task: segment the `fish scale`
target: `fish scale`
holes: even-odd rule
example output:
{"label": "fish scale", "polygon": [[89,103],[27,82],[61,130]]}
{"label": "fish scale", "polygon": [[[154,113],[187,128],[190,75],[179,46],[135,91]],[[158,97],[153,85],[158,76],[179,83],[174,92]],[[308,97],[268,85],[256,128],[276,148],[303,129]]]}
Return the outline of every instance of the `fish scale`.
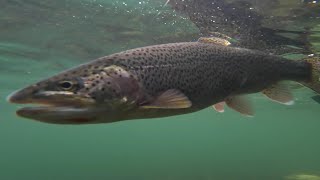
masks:
{"label": "fish scale", "polygon": [[[274,101],[289,105],[293,99],[286,85],[280,84],[282,80],[291,80],[301,83],[320,93],[318,78],[319,74],[318,59],[291,61],[279,56],[275,56],[258,51],[241,48],[233,47],[225,40],[201,38],[198,42],[189,42],[155,45],[133,49],[103,57],[71,69],[23,89],[10,96],[9,101],[17,103],[51,103],[54,107],[44,107],[22,108],[16,112],[21,116],[51,123],[67,123],[78,124],[80,118],[82,123],[91,123],[112,122],[130,119],[150,118],[163,117],[194,112],[213,105],[218,112],[224,112],[223,108],[224,104],[244,115],[252,116],[254,112],[248,100],[242,95],[252,93],[261,92]],[[81,107],[74,106],[81,101]],[[62,81],[66,87],[60,87]],[[64,105],[68,111],[62,111]],[[55,97],[60,99],[54,101]]]}
{"label": "fish scale", "polygon": [[[171,89],[179,89],[189,97],[194,103],[199,99],[207,99],[209,95],[214,99],[213,93],[220,97],[220,94],[214,93],[218,91],[225,91],[224,95],[232,93],[224,90],[232,90],[237,87],[224,87],[229,83],[216,83],[217,80],[224,79],[224,82],[238,81],[233,79],[228,79],[228,77],[237,77],[241,73],[239,67],[244,66],[253,59],[259,69],[263,70],[263,64],[269,65],[273,63],[276,67],[282,59],[275,56],[269,56],[252,51],[213,45],[209,44],[194,42],[188,43],[178,43],[174,44],[153,46],[144,48],[127,51],[114,57],[114,62],[105,66],[112,65],[117,65],[122,66],[138,77],[146,91],[151,95],[155,95],[163,90],[163,86],[158,86],[163,82],[165,87]],[[275,76],[280,73],[281,68],[267,68],[274,70],[265,77]],[[137,52],[144,50],[147,54],[145,58]],[[162,53],[155,57],[152,52],[159,52],[160,48]],[[283,64],[283,68],[292,64],[290,61],[286,61],[286,64]],[[169,49],[174,51],[177,53],[170,53]],[[130,54],[130,56],[123,56],[123,54]],[[124,63],[120,62],[123,57]],[[253,78],[256,74],[252,72]],[[170,58],[165,58],[166,55]],[[187,81],[189,83],[182,83]],[[148,59],[146,57],[152,57]],[[136,67],[139,67],[137,71]],[[240,84],[236,82],[234,84]],[[215,102],[211,100],[213,104]]]}

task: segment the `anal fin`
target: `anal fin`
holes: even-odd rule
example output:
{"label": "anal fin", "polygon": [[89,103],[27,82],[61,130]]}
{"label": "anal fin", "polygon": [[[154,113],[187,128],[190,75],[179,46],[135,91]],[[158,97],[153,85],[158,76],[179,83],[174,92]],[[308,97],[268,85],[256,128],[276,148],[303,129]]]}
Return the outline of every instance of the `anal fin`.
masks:
{"label": "anal fin", "polygon": [[294,102],[293,96],[290,90],[286,84],[282,83],[277,83],[262,91],[263,94],[272,100],[279,103],[287,105],[291,105],[295,103]]}
{"label": "anal fin", "polygon": [[252,107],[252,105],[250,101],[247,97],[239,95],[240,96],[236,96],[228,97],[225,101],[228,106],[229,107],[234,110],[246,116],[252,116],[254,115],[254,111]]}
{"label": "anal fin", "polygon": [[141,108],[148,109],[179,109],[188,108],[192,106],[192,104],[190,100],[180,91],[175,89],[169,89],[158,96],[151,102],[145,105],[141,106]]}

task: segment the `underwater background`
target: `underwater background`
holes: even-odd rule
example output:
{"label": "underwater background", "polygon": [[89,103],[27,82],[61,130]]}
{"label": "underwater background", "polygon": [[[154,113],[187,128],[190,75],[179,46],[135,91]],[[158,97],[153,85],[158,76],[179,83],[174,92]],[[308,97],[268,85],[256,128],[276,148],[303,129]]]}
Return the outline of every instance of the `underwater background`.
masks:
{"label": "underwater background", "polygon": [[[202,23],[197,24],[188,16],[188,12],[180,12],[188,9],[175,6],[170,2],[164,6],[167,1],[153,0],[146,1],[130,0],[115,1],[106,0],[0,0],[0,113],[0,180],[40,179],[51,180],[78,179],[76,180],[101,179],[124,180],[128,179],[153,180],[276,180],[284,179],[320,180],[320,104],[312,99],[317,94],[306,88],[292,85],[296,102],[291,106],[285,106],[269,101],[260,94],[251,95],[257,115],[252,118],[244,117],[228,109],[222,114],[215,112],[211,107],[195,113],[165,118],[128,121],[108,124],[86,125],[52,125],[17,117],[14,111],[22,105],[9,104],[5,99],[13,91],[71,67],[105,55],[132,48],[154,44],[185,41],[195,41],[203,34]],[[266,17],[261,25],[272,30],[282,28],[282,35],[287,41],[280,41],[296,47],[296,51],[281,53],[291,59],[298,59],[311,52],[320,52],[320,14],[318,1],[301,3],[301,0],[270,0],[270,4],[257,0],[247,0],[249,9],[256,9],[260,19]],[[303,42],[292,45],[290,40],[297,40]],[[231,3],[238,0],[227,0]],[[272,43],[269,48],[276,47]],[[280,18],[273,21],[274,17]]]}

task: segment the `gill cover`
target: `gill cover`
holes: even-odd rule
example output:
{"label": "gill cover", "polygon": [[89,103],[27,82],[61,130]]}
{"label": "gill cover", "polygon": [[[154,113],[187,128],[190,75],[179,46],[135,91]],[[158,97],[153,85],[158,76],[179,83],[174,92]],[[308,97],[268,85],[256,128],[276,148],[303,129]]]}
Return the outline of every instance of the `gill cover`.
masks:
{"label": "gill cover", "polygon": [[84,88],[79,91],[80,94],[85,93],[93,99],[98,103],[107,103],[114,105],[114,103],[130,103],[132,104],[140,100],[144,97],[142,92],[141,87],[136,77],[121,67],[113,65],[105,68],[98,73],[84,78]]}

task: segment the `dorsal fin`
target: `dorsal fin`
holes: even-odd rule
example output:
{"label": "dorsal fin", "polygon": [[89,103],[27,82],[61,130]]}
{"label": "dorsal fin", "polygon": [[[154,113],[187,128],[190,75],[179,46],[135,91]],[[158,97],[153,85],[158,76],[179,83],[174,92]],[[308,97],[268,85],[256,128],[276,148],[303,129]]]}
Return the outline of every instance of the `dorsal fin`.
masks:
{"label": "dorsal fin", "polygon": [[293,96],[287,85],[283,83],[277,83],[262,91],[263,94],[272,100],[282,104],[288,105],[292,105],[294,103]]}
{"label": "dorsal fin", "polygon": [[227,40],[222,38],[214,37],[202,37],[198,39],[198,42],[205,43],[210,43],[224,46],[228,46],[232,44]]}

